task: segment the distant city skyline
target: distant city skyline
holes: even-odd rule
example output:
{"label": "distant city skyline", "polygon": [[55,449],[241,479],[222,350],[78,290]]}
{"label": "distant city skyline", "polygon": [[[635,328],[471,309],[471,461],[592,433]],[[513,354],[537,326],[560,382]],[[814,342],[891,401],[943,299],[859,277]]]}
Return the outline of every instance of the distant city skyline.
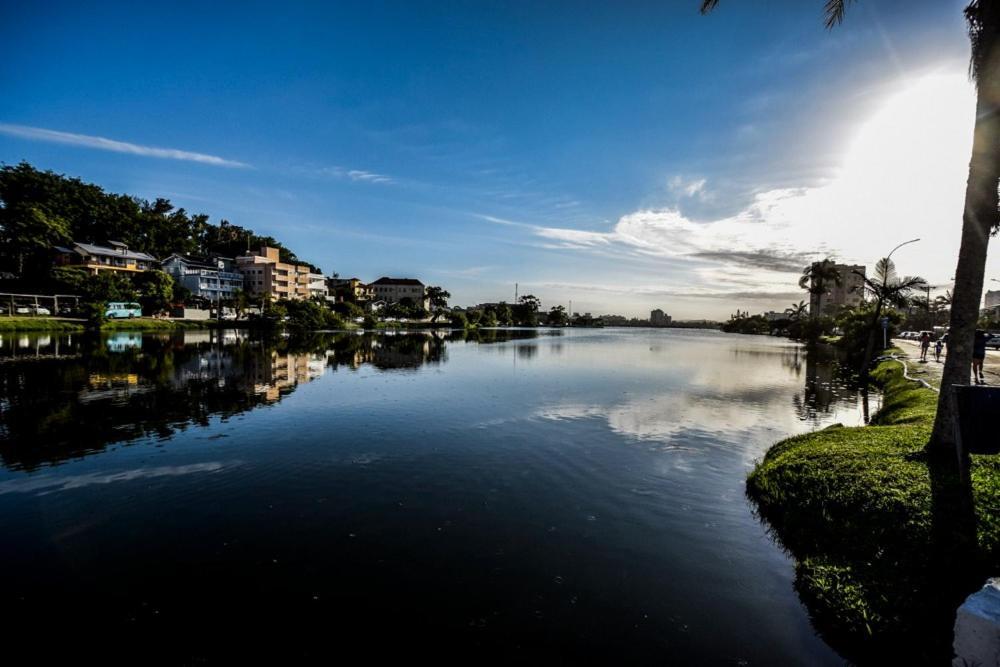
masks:
{"label": "distant city skyline", "polygon": [[[809,296],[796,285],[802,267],[824,256],[868,266],[902,240],[922,238],[893,256],[900,273],[922,275],[943,294],[954,274],[974,111],[962,0],[857,2],[840,28],[824,30],[820,5],[782,0],[728,4],[725,10],[701,17],[693,0],[581,6],[571,2],[442,5],[384,2],[276,6],[260,3],[190,9],[133,3],[9,5],[0,32],[11,55],[0,64],[0,162],[31,164],[99,184],[108,191],[171,199],[174,204],[271,235],[326,272],[372,281],[381,276],[414,277],[448,289],[456,306],[513,299],[514,289],[540,297],[544,309],[572,301],[574,311],[644,318],[659,307],[677,320],[726,317],[735,310],[779,311]],[[1000,258],[993,251],[985,275],[1000,278]]]}

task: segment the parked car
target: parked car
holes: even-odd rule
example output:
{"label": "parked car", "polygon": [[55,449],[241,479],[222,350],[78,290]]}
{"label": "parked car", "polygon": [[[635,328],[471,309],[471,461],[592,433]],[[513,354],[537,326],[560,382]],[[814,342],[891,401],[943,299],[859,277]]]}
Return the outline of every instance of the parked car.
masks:
{"label": "parked car", "polygon": [[991,348],[995,350],[1000,350],[1000,334],[987,334],[986,348]]}
{"label": "parked car", "polygon": [[130,302],[108,302],[104,317],[111,319],[131,319],[137,317],[141,317],[141,307],[138,303]]}
{"label": "parked car", "polygon": [[51,315],[51,311],[47,308],[41,306],[27,305],[25,306],[18,306],[14,309],[16,314],[29,315]]}

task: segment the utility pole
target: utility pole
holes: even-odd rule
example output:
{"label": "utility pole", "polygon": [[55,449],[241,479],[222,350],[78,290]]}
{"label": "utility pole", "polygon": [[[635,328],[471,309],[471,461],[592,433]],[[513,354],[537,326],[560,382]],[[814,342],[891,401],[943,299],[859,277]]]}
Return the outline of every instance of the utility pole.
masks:
{"label": "utility pole", "polygon": [[519,284],[515,282],[515,292],[514,303],[516,304],[518,301],[518,292]]}

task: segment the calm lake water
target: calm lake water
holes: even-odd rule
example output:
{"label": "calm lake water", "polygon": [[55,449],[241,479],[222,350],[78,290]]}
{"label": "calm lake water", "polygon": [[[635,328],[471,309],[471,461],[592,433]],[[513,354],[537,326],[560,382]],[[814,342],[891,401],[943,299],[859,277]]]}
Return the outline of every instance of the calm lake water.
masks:
{"label": "calm lake water", "polygon": [[80,654],[135,639],[148,659],[188,662],[272,653],[334,659],[349,653],[456,656],[471,662],[513,656],[579,661],[727,664],[838,664],[842,662],[816,635],[793,589],[793,564],[772,541],[743,494],[746,473],[776,439],[836,423],[861,424],[860,397],[839,380],[838,364],[786,340],[703,331],[578,329],[482,332],[476,341],[459,334],[331,335],[263,343],[242,332],[199,331],[173,335],[116,334],[102,339],[17,335],[0,338],[0,563],[6,576],[0,590],[8,638],[44,626],[53,636],[71,628],[85,637]]}

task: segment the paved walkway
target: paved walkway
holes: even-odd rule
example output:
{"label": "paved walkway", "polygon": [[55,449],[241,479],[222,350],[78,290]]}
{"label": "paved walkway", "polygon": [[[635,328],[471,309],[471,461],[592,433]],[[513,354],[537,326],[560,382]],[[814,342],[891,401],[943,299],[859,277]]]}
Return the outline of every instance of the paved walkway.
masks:
{"label": "paved walkway", "polygon": [[[932,344],[928,354],[929,361],[925,363],[919,362],[920,350],[919,341],[900,340],[896,339],[893,343],[908,354],[907,362],[910,377],[922,379],[935,387],[939,387],[943,370],[945,354],[942,354],[942,362],[934,361]],[[987,384],[994,386],[1000,386],[1000,352],[989,349],[983,366]]]}

